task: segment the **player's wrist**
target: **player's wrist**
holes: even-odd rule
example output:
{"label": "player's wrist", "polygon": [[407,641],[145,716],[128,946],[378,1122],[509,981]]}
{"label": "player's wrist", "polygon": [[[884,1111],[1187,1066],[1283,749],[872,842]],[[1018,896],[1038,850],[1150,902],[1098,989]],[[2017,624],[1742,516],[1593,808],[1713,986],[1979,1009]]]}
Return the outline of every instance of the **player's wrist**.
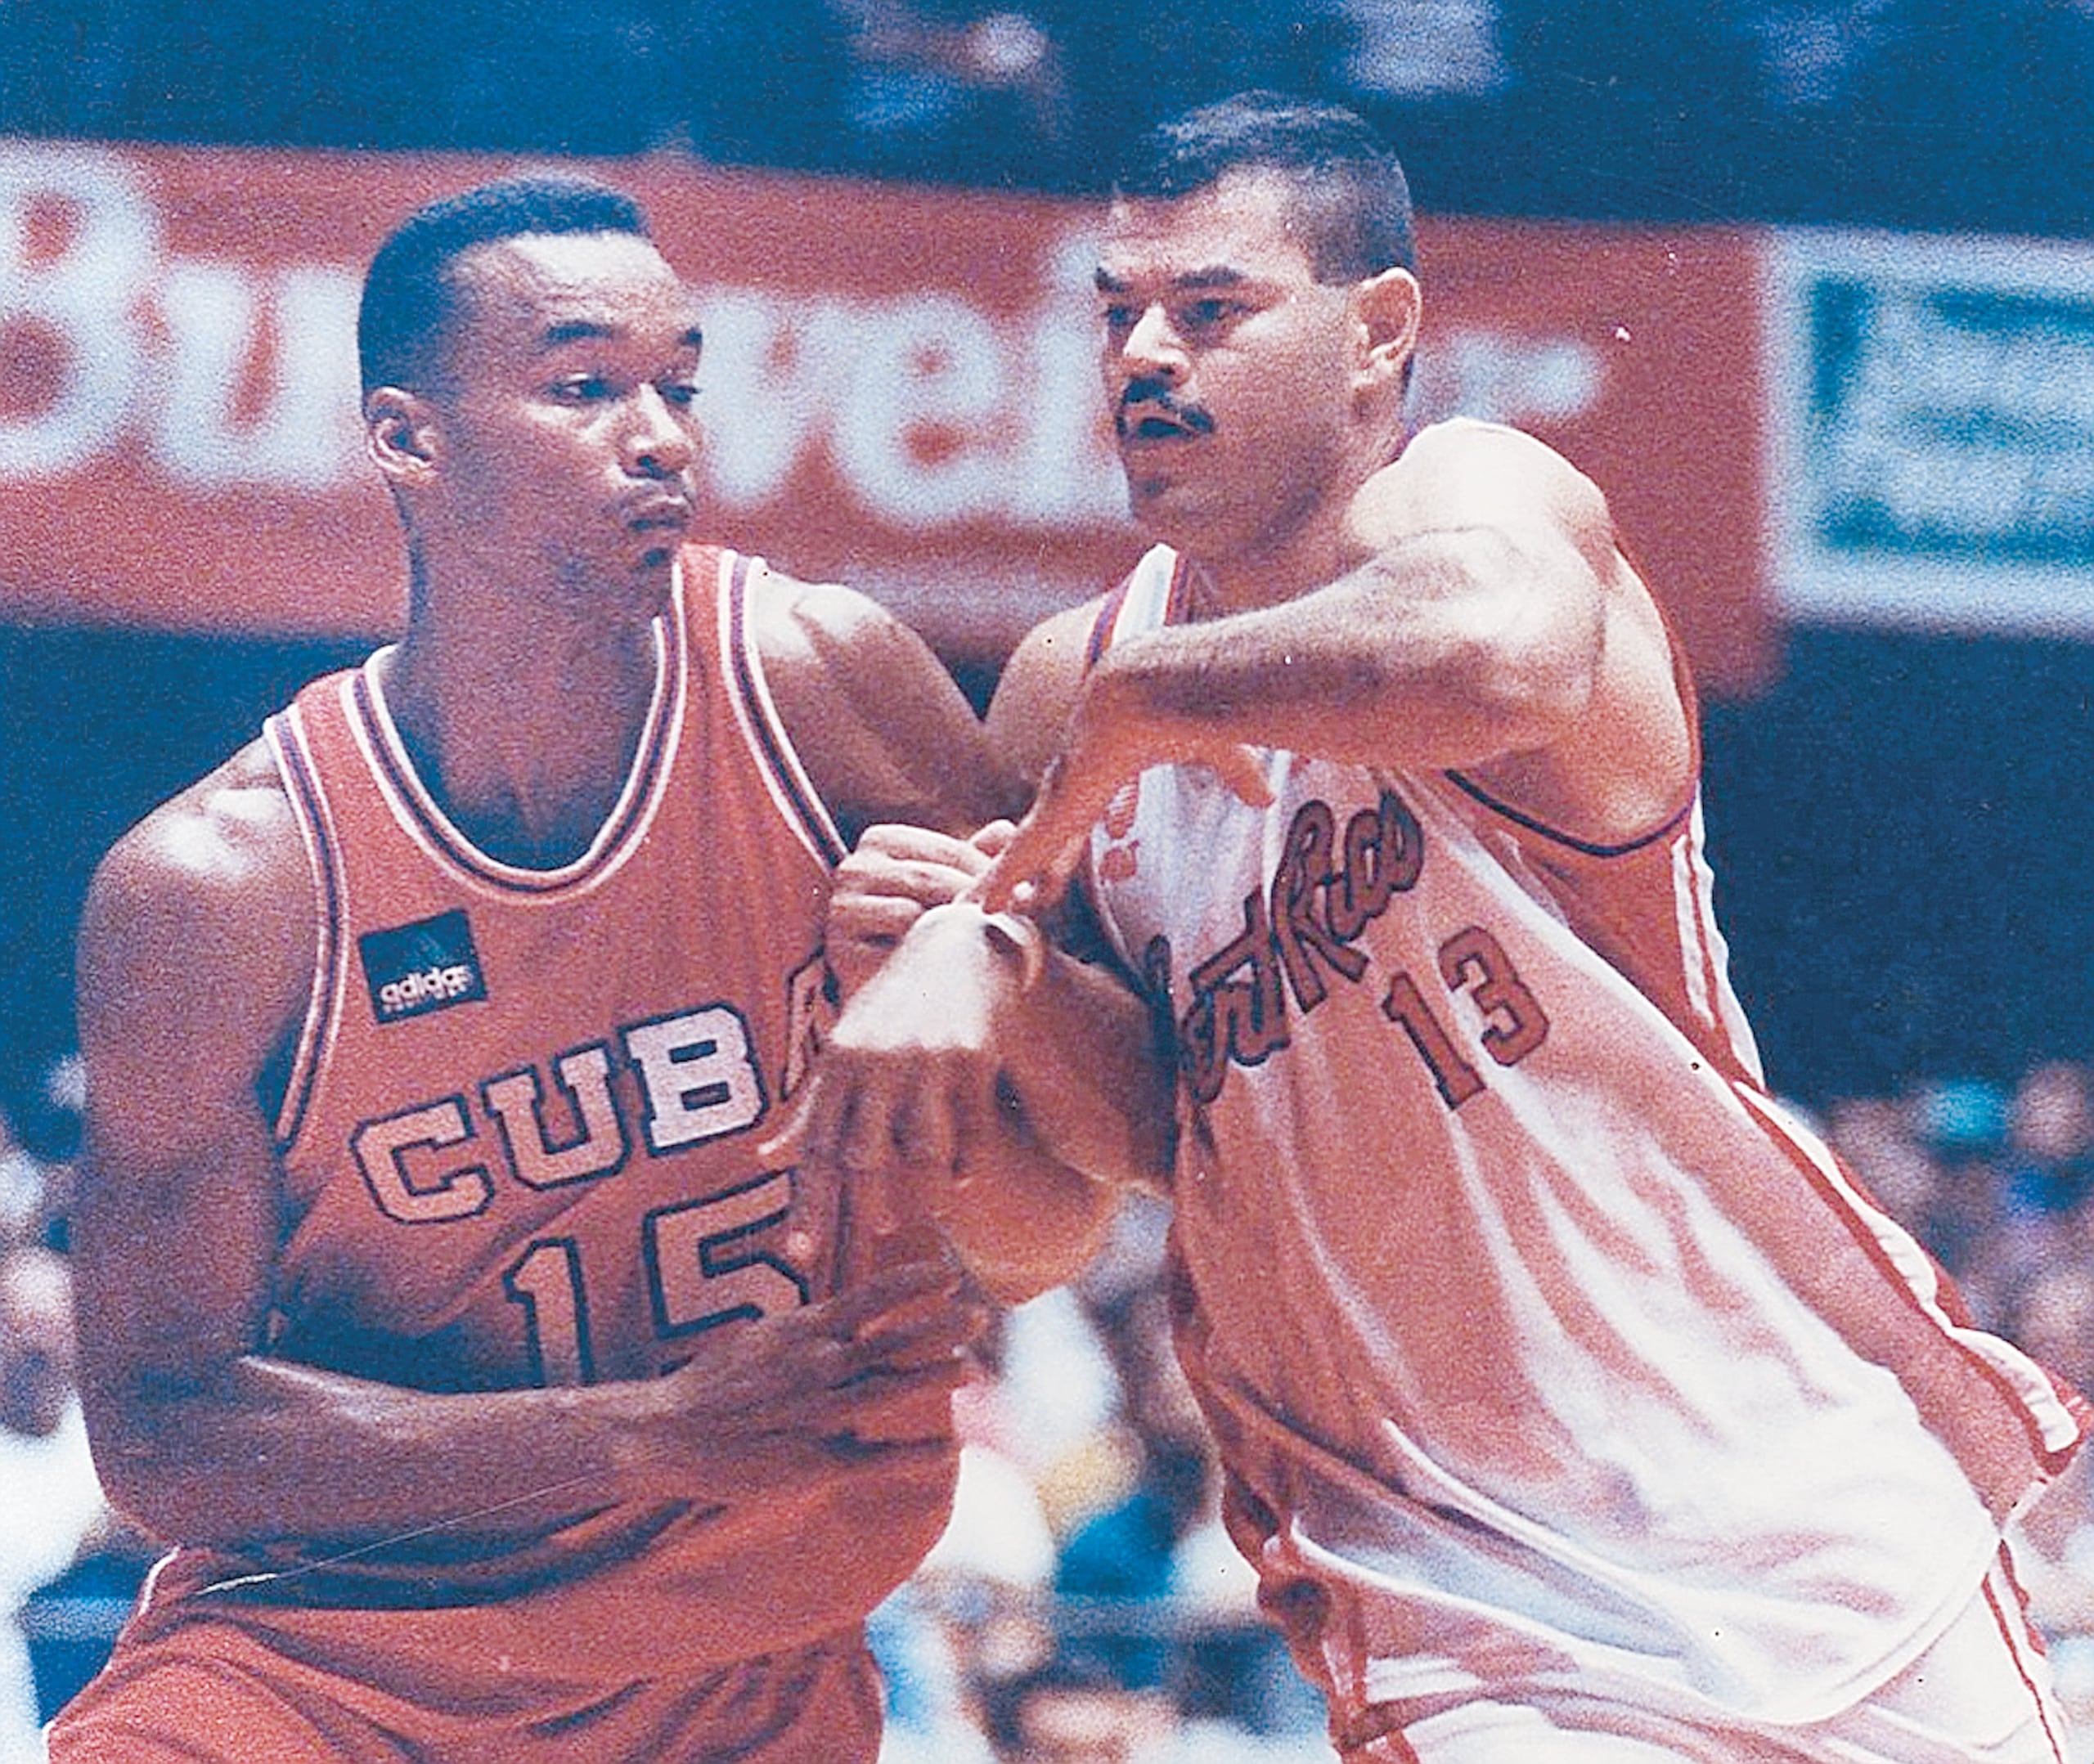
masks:
{"label": "player's wrist", "polygon": [[1020,992],[1030,990],[1045,972],[1051,947],[1047,937],[1036,922],[1022,913],[1009,910],[991,913],[971,900],[955,900],[928,910],[919,922],[919,930],[934,936],[950,931],[982,943],[998,961],[1017,974]]}
{"label": "player's wrist", "polygon": [[1031,991],[1045,972],[1050,949],[1045,934],[1034,919],[1013,911],[983,913],[983,931],[992,949],[1002,958],[1017,965],[1021,993]]}

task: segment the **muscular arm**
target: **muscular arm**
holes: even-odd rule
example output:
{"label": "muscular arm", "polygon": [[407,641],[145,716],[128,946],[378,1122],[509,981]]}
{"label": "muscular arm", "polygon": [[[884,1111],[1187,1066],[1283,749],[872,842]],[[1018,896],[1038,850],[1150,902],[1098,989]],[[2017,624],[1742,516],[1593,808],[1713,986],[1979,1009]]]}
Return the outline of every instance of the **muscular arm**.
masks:
{"label": "muscular arm", "polygon": [[[831,955],[852,1001],[829,1039],[799,1129],[802,1156],[841,1162],[895,1227],[928,1210],[988,1292],[1013,1303],[1068,1277],[1098,1249],[1117,1205],[1115,1192],[1097,1178],[1154,1158],[1135,1150],[1126,1115],[1100,1109],[1086,1093],[1106,1046],[1045,1037],[984,1058],[1011,997],[1012,963],[982,932],[980,912],[962,906],[924,910],[959,893],[986,865],[995,837],[969,844],[964,835],[1022,806],[1022,767],[996,752],[950,677],[919,639],[861,598],[841,589],[789,586],[758,631],[775,698],[816,784],[846,831],[870,829],[840,873],[830,918]],[[1073,1009],[1125,990],[1076,967],[1046,989]],[[907,1094],[864,1084],[874,1072],[908,1075]],[[1147,1025],[1137,1006],[1113,1026],[1146,1044]],[[1168,1091],[1144,1119],[1169,1121]]]}
{"label": "muscular arm", "polygon": [[961,837],[1022,806],[1022,795],[1005,767],[993,756],[980,722],[948,672],[919,636],[862,595],[836,586],[802,584],[775,577],[751,614],[765,671],[782,720],[814,783],[850,845],[874,823],[907,824]]}
{"label": "muscular arm", "polygon": [[[1274,606],[1134,636],[1086,665],[1095,602],[1040,626],[1013,656],[988,718],[991,735],[1010,768],[1041,787],[1027,822],[973,892],[989,907],[1045,905],[1074,870],[1092,825],[1117,787],[1152,763],[1204,761],[1254,800],[1264,788],[1246,747],[1276,747],[1359,765],[1462,769],[1564,828],[1601,838],[1635,837],[1675,809],[1691,774],[1692,743],[1661,620],[1616,545],[1611,518],[1597,491],[1551,451],[1513,431],[1463,422],[1427,431],[1364,488],[1349,512],[1356,564],[1329,585]],[[1162,1183],[1169,1148],[1169,1075],[1147,1035],[1141,1004],[1111,972],[1051,954],[1040,982],[1020,990],[956,929],[925,922],[905,938],[877,997],[895,1018],[976,972],[998,1001],[967,1055],[923,1056],[940,1032],[966,1040],[964,1026],[930,1026],[914,1045],[887,1030],[896,1057],[878,1065],[879,1030],[847,1016],[861,1096],[838,1111],[839,1139],[860,1160],[876,1161],[937,1107],[922,1075],[951,1066],[1020,1093],[1032,1131],[1106,1181]]]}
{"label": "muscular arm", "polygon": [[[303,849],[267,753],[257,747],[156,814],[118,844],[97,873],[83,922],[79,962],[81,1037],[88,1075],[88,1150],[74,1236],[85,1398],[98,1467],[116,1501],[173,1540],[239,1544],[281,1538],[353,1545],[437,1526],[479,1542],[525,1542],[627,1497],[730,1501],[802,1475],[839,1474],[887,1450],[937,1452],[955,1349],[972,1323],[927,1272],[914,1272],[835,1308],[815,1307],[750,1326],[716,1353],[660,1380],[445,1396],[341,1376],[271,1357],[265,1335],[282,1221],[275,1152],[257,1083],[299,1020],[310,982],[314,917]],[[894,1442],[869,1452],[865,1435]]]}
{"label": "muscular arm", "polygon": [[1350,763],[1461,770],[1553,825],[1603,843],[1639,837],[1677,809],[1691,775],[1692,742],[1662,620],[1620,549],[1604,500],[1588,481],[1543,444],[1508,429],[1460,420],[1426,430],[1362,488],[1348,513],[1355,565],[1331,583],[1282,604],[1138,635],[1112,647],[1069,702],[1049,789],[1013,863],[1013,874],[1067,868],[1067,856],[1119,784],[1150,763],[1200,761],[1229,768],[1245,743]]}

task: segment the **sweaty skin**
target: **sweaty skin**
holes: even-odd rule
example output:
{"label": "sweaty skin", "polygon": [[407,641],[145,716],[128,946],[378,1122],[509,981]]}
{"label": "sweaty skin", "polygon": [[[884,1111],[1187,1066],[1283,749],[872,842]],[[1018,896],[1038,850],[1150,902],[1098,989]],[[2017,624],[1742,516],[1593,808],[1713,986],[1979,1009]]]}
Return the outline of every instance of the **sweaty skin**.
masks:
{"label": "sweaty skin", "polygon": [[[1624,554],[1597,488],[1542,442],[1493,424],[1454,420],[1403,438],[1402,397],[1418,323],[1418,284],[1400,269],[1341,286],[1323,283],[1287,221],[1292,189],[1282,175],[1252,171],[1173,202],[1118,202],[1109,214],[1098,275],[1103,379],[1137,520],[1188,557],[1198,593],[1189,620],[1088,655],[1102,599],[1054,617],[1027,635],[1003,674],[988,721],[1000,763],[1036,787],[1032,807],[986,870],[973,859],[918,870],[912,890],[889,889],[882,933],[895,958],[846,1010],[804,1115],[807,1151],[925,1187],[919,1145],[965,1147],[946,1178],[985,1216],[1005,1210],[1000,1246],[1031,1236],[1031,1272],[1077,1270],[1096,1243],[1087,1212],[1036,1194],[1040,1171],[1004,1166],[984,1122],[1022,1124],[1003,1142],[1055,1148],[1101,1184],[1168,1185],[1174,1083],[1140,999],[1082,938],[1047,954],[1045,980],[1027,987],[991,915],[1053,913],[1113,794],[1150,765],[1203,764],[1249,802],[1265,800],[1258,747],[1391,767],[1458,768],[1512,805],[1597,844],[1638,837],[1674,810],[1692,774],[1692,737],[1661,615]],[[841,918],[862,910],[847,884],[831,909]],[[976,1002],[964,1016],[944,1008],[962,987]],[[1080,900],[1056,923],[1083,922]]]}

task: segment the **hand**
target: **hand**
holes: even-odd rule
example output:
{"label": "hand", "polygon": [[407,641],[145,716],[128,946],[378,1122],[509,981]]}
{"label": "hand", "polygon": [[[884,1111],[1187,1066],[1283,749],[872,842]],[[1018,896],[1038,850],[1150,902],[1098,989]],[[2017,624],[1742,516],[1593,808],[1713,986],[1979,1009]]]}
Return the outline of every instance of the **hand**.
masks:
{"label": "hand", "polygon": [[937,1223],[961,1179],[969,1142],[991,1129],[993,1111],[1004,1106],[995,1038],[999,1012],[1026,972],[1026,952],[999,934],[975,906],[958,901],[923,911],[899,951],[852,998],[830,1032],[793,1115],[783,1133],[761,1149],[766,1160],[829,1165],[847,1173],[856,1214],[870,1229],[883,1234]]}
{"label": "hand", "polygon": [[831,1299],[729,1328],[655,1388],[658,1407],[643,1451],[670,1487],[695,1486],[705,1498],[730,1501],[774,1496],[785,1488],[826,1482],[860,1470],[882,1474],[913,1459],[932,1464],[953,1449],[950,1398],[966,1374],[965,1349],[988,1326],[988,1308],[964,1290],[964,1277],[955,1259],[945,1255],[885,1269]]}
{"label": "hand", "polygon": [[838,865],[827,912],[825,945],[829,964],[847,1001],[866,982],[924,911],[958,898],[987,870],[991,859],[1008,844],[1015,828],[1007,819],[991,822],[965,842],[920,827],[880,824],[867,829],[854,851]]}
{"label": "hand", "polygon": [[1244,802],[1259,807],[1272,801],[1265,766],[1257,750],[1233,739],[1182,727],[1166,732],[1102,710],[1095,676],[1071,721],[1063,748],[1049,764],[1031,809],[983,874],[964,895],[991,913],[1015,910],[1029,913],[1044,913],[1059,899],[1088,851],[1091,833],[1121,788],[1152,765],[1176,763],[1204,765]]}

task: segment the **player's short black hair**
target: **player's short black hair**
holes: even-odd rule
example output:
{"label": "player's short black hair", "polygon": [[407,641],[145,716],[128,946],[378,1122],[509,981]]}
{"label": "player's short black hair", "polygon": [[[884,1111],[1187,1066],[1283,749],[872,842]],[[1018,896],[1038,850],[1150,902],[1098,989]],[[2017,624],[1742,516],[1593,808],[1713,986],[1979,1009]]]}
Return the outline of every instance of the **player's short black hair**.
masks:
{"label": "player's short black hair", "polygon": [[357,320],[359,368],[364,393],[382,384],[426,390],[441,368],[441,346],[456,303],[453,267],[460,256],[478,245],[528,236],[610,232],[650,236],[644,211],[635,198],[595,180],[565,174],[529,174],[502,178],[431,202],[407,216],[379,248],[365,276]]}
{"label": "player's short black hair", "polygon": [[1274,171],[1290,178],[1300,193],[1296,214],[1319,280],[1333,284],[1355,281],[1393,267],[1417,270],[1413,213],[1406,177],[1394,149],[1362,118],[1344,106],[1261,90],[1240,92],[1157,124],[1137,141],[1113,186],[1115,195],[1136,200],[1174,200],[1207,189],[1235,171]]}

